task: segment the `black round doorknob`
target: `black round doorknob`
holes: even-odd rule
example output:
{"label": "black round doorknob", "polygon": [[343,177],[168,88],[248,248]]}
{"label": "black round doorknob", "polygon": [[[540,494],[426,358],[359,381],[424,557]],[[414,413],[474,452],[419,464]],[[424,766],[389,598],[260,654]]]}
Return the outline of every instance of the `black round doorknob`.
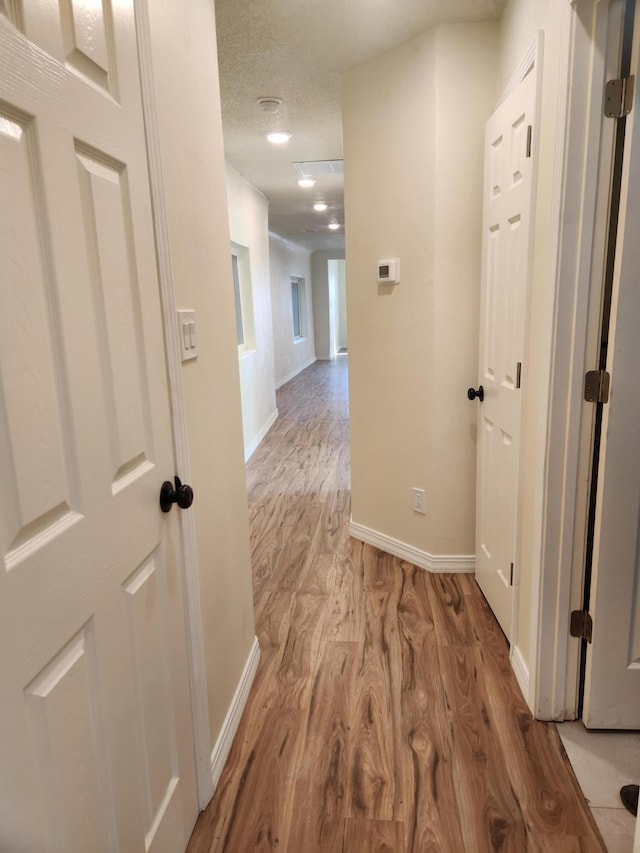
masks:
{"label": "black round doorknob", "polygon": [[160,506],[162,511],[166,513],[170,511],[175,502],[181,509],[187,509],[192,505],[194,496],[193,490],[189,485],[181,483],[180,479],[176,475],[175,480],[175,486],[169,481],[165,481],[162,485],[160,495]]}
{"label": "black round doorknob", "polygon": [[476,397],[482,402],[484,398],[484,390],[482,385],[480,385],[477,390],[472,387],[468,389],[467,394],[469,400],[474,400]]}

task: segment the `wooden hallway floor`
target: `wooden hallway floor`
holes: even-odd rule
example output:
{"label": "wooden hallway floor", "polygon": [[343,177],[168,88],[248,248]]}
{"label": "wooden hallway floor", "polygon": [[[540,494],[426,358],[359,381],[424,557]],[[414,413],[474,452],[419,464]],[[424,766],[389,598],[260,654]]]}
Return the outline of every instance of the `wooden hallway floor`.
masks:
{"label": "wooden hallway floor", "polygon": [[315,363],[278,392],[279,419],[251,459],[248,470],[256,624],[262,658],[236,738],[213,799],[198,821],[187,853],[278,851],[293,853],[406,853],[488,851],[572,853],[606,850],[552,725],[533,721],[510,669],[506,642],[471,575],[433,575],[348,537],[350,511],[347,378],[347,359]]}

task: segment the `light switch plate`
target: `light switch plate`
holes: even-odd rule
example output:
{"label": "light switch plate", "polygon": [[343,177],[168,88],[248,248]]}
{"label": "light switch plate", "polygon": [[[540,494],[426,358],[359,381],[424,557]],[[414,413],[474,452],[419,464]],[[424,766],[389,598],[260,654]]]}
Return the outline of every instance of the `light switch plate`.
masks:
{"label": "light switch plate", "polygon": [[195,310],[191,309],[177,309],[179,338],[181,350],[181,361],[183,362],[191,360],[197,357],[198,353],[196,333],[196,323]]}

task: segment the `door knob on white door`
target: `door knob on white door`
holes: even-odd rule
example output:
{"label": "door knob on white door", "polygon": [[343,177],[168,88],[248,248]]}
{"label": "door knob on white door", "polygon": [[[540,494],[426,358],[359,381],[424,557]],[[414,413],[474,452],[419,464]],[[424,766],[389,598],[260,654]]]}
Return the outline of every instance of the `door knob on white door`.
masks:
{"label": "door knob on white door", "polygon": [[165,481],[162,485],[160,495],[160,506],[162,511],[166,513],[170,511],[175,502],[181,509],[187,509],[192,505],[194,496],[193,490],[189,485],[181,483],[180,479],[176,475],[175,480],[175,486],[169,481]]}
{"label": "door knob on white door", "polygon": [[482,402],[484,398],[484,390],[482,385],[480,385],[477,390],[472,387],[468,389],[467,394],[469,400],[473,401],[476,397]]}

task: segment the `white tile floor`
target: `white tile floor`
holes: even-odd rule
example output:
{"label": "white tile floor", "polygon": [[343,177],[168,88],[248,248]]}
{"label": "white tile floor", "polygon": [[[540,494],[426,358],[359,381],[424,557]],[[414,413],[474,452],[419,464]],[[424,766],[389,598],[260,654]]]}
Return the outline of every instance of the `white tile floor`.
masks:
{"label": "white tile floor", "polygon": [[577,778],[593,813],[609,853],[632,853],[635,827],[635,819],[623,806],[619,797],[619,789],[625,784],[640,784],[640,733],[587,731],[581,721],[558,723],[557,729]]}

